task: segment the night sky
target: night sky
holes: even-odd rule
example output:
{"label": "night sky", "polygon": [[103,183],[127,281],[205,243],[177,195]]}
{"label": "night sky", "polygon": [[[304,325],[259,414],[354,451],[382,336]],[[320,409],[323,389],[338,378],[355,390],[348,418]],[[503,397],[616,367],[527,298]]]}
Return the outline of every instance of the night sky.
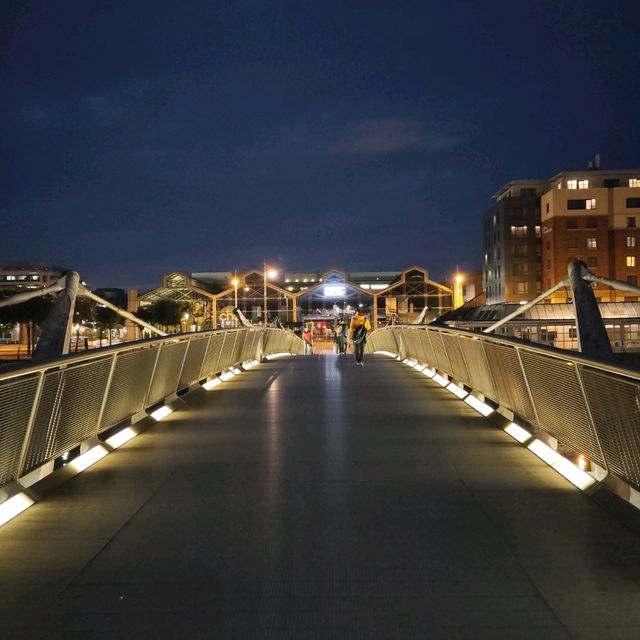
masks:
{"label": "night sky", "polygon": [[436,278],[481,267],[481,217],[496,190],[512,178],[547,178],[560,171],[585,168],[596,151],[602,154],[603,168],[640,168],[640,1],[381,2],[281,1],[46,0],[29,2],[0,2],[0,264],[48,263],[75,269],[93,286],[152,287],[166,271],[245,270],[269,261],[291,271],[330,268],[392,270],[420,263]]}

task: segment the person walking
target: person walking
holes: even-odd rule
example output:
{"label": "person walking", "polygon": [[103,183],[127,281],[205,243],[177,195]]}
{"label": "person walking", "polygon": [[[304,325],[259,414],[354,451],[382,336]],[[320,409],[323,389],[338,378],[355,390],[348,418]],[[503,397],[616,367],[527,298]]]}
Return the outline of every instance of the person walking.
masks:
{"label": "person walking", "polygon": [[336,327],[334,340],[336,344],[336,350],[338,354],[345,354],[347,345],[347,328],[345,323],[339,322]]}
{"label": "person walking", "polygon": [[313,339],[311,329],[306,325],[302,333],[302,338],[304,342],[304,350],[306,356],[312,354],[313,348]]}
{"label": "person walking", "polygon": [[362,362],[363,358],[367,335],[371,330],[370,322],[360,309],[358,309],[352,319],[350,326],[350,337],[354,345],[354,351],[357,366],[363,366]]}

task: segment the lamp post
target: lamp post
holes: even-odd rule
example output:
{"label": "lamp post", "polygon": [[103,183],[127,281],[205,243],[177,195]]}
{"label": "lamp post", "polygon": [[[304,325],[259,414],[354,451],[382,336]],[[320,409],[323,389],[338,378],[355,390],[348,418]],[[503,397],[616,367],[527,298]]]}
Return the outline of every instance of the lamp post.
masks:
{"label": "lamp post", "polygon": [[234,307],[237,308],[238,306],[238,290],[239,280],[238,278],[235,274],[231,281],[231,283],[234,287]]}
{"label": "lamp post", "polygon": [[457,273],[455,277],[454,284],[454,294],[453,307],[456,308],[460,307],[464,302],[463,298],[462,285],[464,277],[458,273]]}
{"label": "lamp post", "polygon": [[268,268],[266,261],[264,261],[264,283],[263,302],[264,306],[263,313],[263,322],[266,327],[267,324],[267,281],[268,277],[275,278],[277,274],[277,271]]}

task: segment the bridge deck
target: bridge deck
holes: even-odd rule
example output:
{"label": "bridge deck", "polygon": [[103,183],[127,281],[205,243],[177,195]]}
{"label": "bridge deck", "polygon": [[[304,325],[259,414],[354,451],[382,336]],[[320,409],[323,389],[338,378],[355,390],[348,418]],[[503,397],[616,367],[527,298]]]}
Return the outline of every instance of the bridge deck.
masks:
{"label": "bridge deck", "polygon": [[540,461],[462,403],[418,373],[389,360],[369,358],[361,369],[348,357],[311,357],[266,363],[213,391],[193,394],[182,409],[63,486],[0,531],[0,617],[3,637],[390,638],[476,637],[507,638],[636,638],[640,623],[640,546],[638,539]]}

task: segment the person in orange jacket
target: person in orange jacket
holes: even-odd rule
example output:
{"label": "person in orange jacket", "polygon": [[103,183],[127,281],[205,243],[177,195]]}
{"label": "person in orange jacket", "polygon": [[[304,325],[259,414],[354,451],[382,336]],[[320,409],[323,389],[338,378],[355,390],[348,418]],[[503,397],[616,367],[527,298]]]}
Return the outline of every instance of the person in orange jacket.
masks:
{"label": "person in orange jacket", "polygon": [[350,325],[350,337],[354,345],[354,351],[357,366],[363,366],[362,362],[363,358],[367,335],[371,330],[370,322],[360,309],[358,309],[352,319]]}

